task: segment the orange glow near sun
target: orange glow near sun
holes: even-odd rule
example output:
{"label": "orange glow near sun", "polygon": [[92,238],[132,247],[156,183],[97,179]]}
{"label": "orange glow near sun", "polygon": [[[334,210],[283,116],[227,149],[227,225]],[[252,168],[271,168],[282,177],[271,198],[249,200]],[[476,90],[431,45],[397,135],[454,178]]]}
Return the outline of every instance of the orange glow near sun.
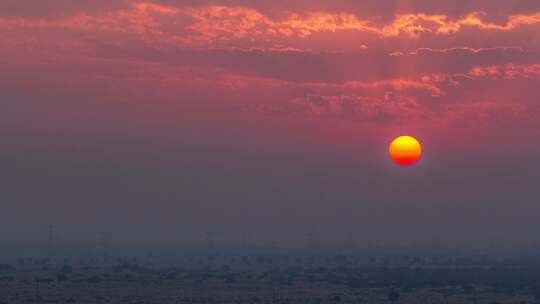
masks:
{"label": "orange glow near sun", "polygon": [[422,148],[420,142],[415,138],[411,136],[400,136],[392,141],[389,147],[389,153],[392,160],[397,164],[402,166],[406,166],[415,164],[420,158],[422,153]]}

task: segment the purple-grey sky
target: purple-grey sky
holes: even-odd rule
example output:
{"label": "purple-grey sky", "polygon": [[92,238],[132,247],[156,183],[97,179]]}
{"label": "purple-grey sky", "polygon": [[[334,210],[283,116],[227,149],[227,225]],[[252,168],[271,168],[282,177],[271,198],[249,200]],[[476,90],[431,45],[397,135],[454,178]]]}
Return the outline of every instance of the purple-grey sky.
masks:
{"label": "purple-grey sky", "polygon": [[[354,230],[367,242],[423,242],[438,233],[450,242],[475,243],[497,238],[523,243],[535,242],[539,198],[540,113],[540,4],[537,0],[425,1],[420,0],[356,1],[292,1],[248,0],[132,1],[9,0],[0,2],[0,160],[1,240],[34,241],[45,239],[47,225],[55,224],[66,242],[93,239],[96,231],[110,230],[118,241],[170,243],[199,240],[206,231],[223,231],[231,235],[250,230],[261,239],[286,239],[288,234],[317,231],[336,241],[342,232]],[[423,143],[425,154],[416,166],[403,169],[390,163],[386,146],[396,135],[412,134]]]}

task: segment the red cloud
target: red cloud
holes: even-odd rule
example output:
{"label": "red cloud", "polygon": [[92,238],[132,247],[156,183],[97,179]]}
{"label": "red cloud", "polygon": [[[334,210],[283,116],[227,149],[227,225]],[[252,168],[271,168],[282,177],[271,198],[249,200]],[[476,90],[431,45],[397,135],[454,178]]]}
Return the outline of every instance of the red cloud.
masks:
{"label": "red cloud", "polygon": [[514,79],[519,78],[540,79],[540,64],[519,65],[513,64],[509,64],[505,65],[479,66],[474,68],[466,74],[473,78],[485,78],[487,77],[495,79]]}
{"label": "red cloud", "polygon": [[[320,11],[311,11],[299,13],[291,12],[280,18],[272,18],[255,9],[238,6],[206,6],[198,7],[161,5],[151,2],[140,2],[123,9],[99,13],[78,13],[74,15],[53,19],[26,18],[20,17],[0,17],[0,31],[9,31],[31,35],[38,35],[33,29],[59,29],[85,32],[96,39],[104,39],[105,35],[115,34],[118,44],[135,39],[161,46],[177,46],[187,48],[229,48],[233,47],[248,48],[256,47],[277,49],[284,48],[299,48],[303,43],[303,39],[326,33],[354,33],[361,39],[368,40],[389,38],[403,36],[414,39],[427,35],[452,35],[470,28],[500,32],[505,32],[540,23],[540,12],[508,16],[505,23],[495,23],[486,21],[486,16],[479,12],[472,12],[461,18],[453,19],[443,14],[427,14],[421,13],[396,15],[391,21],[381,23],[372,18],[363,19],[351,13],[332,13]],[[357,49],[366,48],[366,44],[359,40]]]}
{"label": "red cloud", "polygon": [[[181,101],[205,99],[262,112],[304,114],[364,121],[385,121],[407,117],[418,121],[455,115],[471,110],[486,113],[483,117],[502,112],[515,114],[531,108],[527,100],[536,96],[526,90],[527,97],[512,97],[513,90],[499,81],[513,81],[527,89],[530,80],[537,81],[540,75],[539,58],[534,49],[538,43],[530,34],[540,22],[540,13],[514,14],[496,22],[491,21],[490,16],[474,11],[459,16],[442,13],[400,13],[385,19],[336,11],[284,11],[279,14],[268,14],[259,9],[240,6],[209,5],[205,6],[176,6],[147,2],[140,2],[115,10],[79,12],[55,18],[0,17],[0,51],[14,75],[25,65],[51,65],[43,73],[61,83],[66,80],[79,82],[80,88],[97,79],[109,83],[122,83],[127,91],[155,87]],[[64,66],[77,71],[75,76],[65,71]],[[514,40],[506,44],[506,35],[511,33]],[[77,64],[69,65],[69,58],[76,58]],[[20,76],[18,85],[29,80]],[[235,97],[222,100],[221,96],[230,96],[233,92]],[[342,46],[350,44],[354,52]],[[486,35],[484,39],[476,39],[479,34]],[[102,87],[95,83],[96,93]],[[87,79],[77,79],[81,74]]]}

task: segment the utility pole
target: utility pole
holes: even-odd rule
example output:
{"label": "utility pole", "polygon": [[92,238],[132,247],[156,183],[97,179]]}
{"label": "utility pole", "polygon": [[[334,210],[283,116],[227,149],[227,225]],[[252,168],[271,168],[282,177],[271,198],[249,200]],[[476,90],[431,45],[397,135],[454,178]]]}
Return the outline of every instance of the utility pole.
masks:
{"label": "utility pole", "polygon": [[207,245],[209,249],[213,249],[216,247],[217,243],[218,233],[214,232],[206,232],[205,237]]}
{"label": "utility pole", "polygon": [[306,245],[311,248],[315,248],[319,246],[319,238],[316,232],[311,231],[311,232],[306,233],[305,238],[306,236]]}
{"label": "utility pole", "polygon": [[103,262],[106,262],[108,259],[109,239],[109,233],[107,232],[98,232],[99,242],[99,248],[100,254],[103,260]]}
{"label": "utility pole", "polygon": [[357,245],[357,237],[356,232],[351,230],[352,231],[346,231],[344,235],[344,243],[346,247],[350,247],[348,248],[351,249]]}
{"label": "utility pole", "polygon": [[54,233],[54,229],[53,225],[49,225],[48,229],[47,248],[47,253],[51,258],[54,254],[55,256],[55,250],[54,245],[55,247],[54,241],[55,243]]}

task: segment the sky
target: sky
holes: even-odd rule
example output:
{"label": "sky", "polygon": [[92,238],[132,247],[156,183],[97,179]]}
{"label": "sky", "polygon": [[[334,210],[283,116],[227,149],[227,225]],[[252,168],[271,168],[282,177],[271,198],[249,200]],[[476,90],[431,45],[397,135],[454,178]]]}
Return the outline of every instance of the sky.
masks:
{"label": "sky", "polygon": [[[39,242],[47,239],[47,226],[54,225],[58,239],[64,242],[91,242],[99,231],[108,231],[116,243],[175,243],[200,241],[208,231],[218,231],[230,238],[248,230],[255,239],[269,241],[299,240],[311,231],[330,242],[338,242],[345,232],[354,232],[362,242],[373,244],[419,244],[437,235],[449,244],[540,244],[536,222],[539,207],[540,97],[540,2],[533,0],[430,1],[426,0],[309,1],[185,0],[132,1],[6,0],[0,2],[0,224],[0,241]],[[419,164],[404,169],[393,164],[387,154],[388,145],[397,135],[413,135],[423,143],[424,154]]]}

